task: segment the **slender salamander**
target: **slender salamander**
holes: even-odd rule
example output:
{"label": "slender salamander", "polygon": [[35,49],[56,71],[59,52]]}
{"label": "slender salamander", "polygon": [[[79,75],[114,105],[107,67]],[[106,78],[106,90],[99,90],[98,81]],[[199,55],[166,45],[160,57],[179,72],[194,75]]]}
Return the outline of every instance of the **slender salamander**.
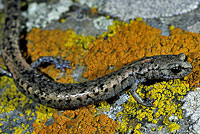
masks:
{"label": "slender salamander", "polygon": [[131,87],[131,92],[134,98],[140,103],[147,106],[152,106],[152,102],[144,101],[136,92],[138,84],[145,82],[149,80],[159,79],[166,80],[173,79],[182,78],[188,75],[192,70],[192,65],[187,62],[185,54],[182,53],[178,55],[161,55],[143,58],[135,62],[133,62],[123,67],[116,71],[94,80],[76,84],[64,84],[56,82],[46,76],[36,69],[32,68],[25,60],[20,52],[19,46],[20,24],[20,1],[16,0],[6,0],[5,9],[5,23],[2,32],[1,52],[8,71],[2,70],[1,69],[2,75],[6,75],[12,77],[19,90],[28,97],[37,102],[50,107],[61,109],[72,109],[96,103],[100,101],[105,100],[112,97],[117,95],[129,87]]}

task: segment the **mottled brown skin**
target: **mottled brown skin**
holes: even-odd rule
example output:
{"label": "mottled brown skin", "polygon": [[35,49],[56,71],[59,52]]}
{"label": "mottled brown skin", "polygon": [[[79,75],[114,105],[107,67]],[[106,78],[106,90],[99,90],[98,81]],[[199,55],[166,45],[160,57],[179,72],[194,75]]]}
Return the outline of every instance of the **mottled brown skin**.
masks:
{"label": "mottled brown skin", "polygon": [[144,58],[140,60],[127,65],[116,71],[97,79],[77,84],[64,84],[53,81],[55,80],[50,79],[37,70],[32,68],[24,59],[21,54],[19,48],[19,28],[20,24],[19,19],[19,2],[16,0],[7,0],[6,3],[6,12],[5,23],[4,28],[2,34],[2,52],[3,58],[8,70],[11,74],[19,90],[28,97],[37,102],[50,107],[61,109],[72,109],[96,103],[102,100],[105,100],[114,96],[120,93],[124,90],[129,86],[132,87],[131,93],[139,103],[148,106],[152,105],[143,101],[140,96],[136,93],[137,85],[143,82],[154,79],[161,79],[166,80],[171,79],[182,78],[188,75],[192,70],[192,66],[186,61],[186,57],[184,54],[174,55],[162,55]]}

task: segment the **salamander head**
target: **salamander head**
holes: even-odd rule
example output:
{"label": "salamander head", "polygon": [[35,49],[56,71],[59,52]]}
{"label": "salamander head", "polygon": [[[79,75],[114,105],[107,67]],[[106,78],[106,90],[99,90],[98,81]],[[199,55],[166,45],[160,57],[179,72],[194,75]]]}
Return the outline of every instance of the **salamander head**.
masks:
{"label": "salamander head", "polygon": [[185,54],[182,53],[178,55],[167,55],[153,56],[151,61],[151,65],[147,67],[149,71],[148,75],[147,73],[147,78],[150,79],[163,79],[167,80],[172,79],[182,78],[188,75],[189,75],[193,68],[191,64],[188,61],[187,63],[187,58]]}

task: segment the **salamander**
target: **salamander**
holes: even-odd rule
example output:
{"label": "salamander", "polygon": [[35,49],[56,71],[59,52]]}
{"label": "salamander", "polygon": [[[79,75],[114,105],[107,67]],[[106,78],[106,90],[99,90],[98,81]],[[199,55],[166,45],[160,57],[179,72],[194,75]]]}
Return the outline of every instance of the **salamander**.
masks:
{"label": "salamander", "polygon": [[5,11],[5,20],[4,27],[2,31],[1,51],[4,62],[7,68],[7,71],[1,69],[1,75],[6,75],[13,78],[16,85],[21,92],[34,101],[47,106],[59,109],[72,109],[97,103],[97,102],[108,99],[121,93],[129,87],[131,88],[131,93],[138,103],[147,106],[152,106],[152,101],[145,101],[140,97],[136,91],[138,84],[146,82],[150,80],[162,80],[177,79],[182,78],[188,75],[192,70],[193,66],[189,63],[187,61],[186,55],[182,53],[177,55],[158,55],[150,57],[145,57],[139,60],[126,65],[123,67],[109,74],[107,74],[99,78],[81,83],[67,84],[59,83],[51,79],[36,69],[26,62],[21,53],[19,48],[20,24],[20,0],[6,0]]}

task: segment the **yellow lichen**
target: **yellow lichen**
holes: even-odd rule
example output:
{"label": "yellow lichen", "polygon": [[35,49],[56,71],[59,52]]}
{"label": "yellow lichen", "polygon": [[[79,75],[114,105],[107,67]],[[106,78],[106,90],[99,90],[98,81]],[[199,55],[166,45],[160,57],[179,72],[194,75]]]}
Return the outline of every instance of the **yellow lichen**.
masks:
{"label": "yellow lichen", "polygon": [[34,121],[37,123],[46,122],[51,116],[52,118],[52,116],[55,111],[55,109],[49,108],[45,106],[41,105],[37,106],[36,107],[35,109],[36,109],[35,113],[37,114],[37,119]]}
{"label": "yellow lichen", "polygon": [[[100,106],[98,108],[101,109],[101,111],[109,111],[110,110],[110,104],[105,101],[103,101],[99,103]],[[99,112],[101,112],[99,111]]]}
{"label": "yellow lichen", "polygon": [[61,23],[65,23],[67,21],[65,19],[61,19],[60,21]]}
{"label": "yellow lichen", "polygon": [[133,128],[128,128],[124,126],[130,119],[128,118],[134,118],[137,122],[141,122],[145,120],[156,124],[161,119],[158,117],[162,116],[165,117],[161,121],[168,127],[171,132],[172,128],[174,130],[179,127],[178,126],[177,124],[176,127],[171,127],[176,125],[170,125],[172,124],[168,119],[170,116],[175,115],[180,119],[182,118],[182,111],[180,108],[180,104],[181,104],[180,100],[175,99],[179,96],[184,96],[190,89],[189,90],[189,85],[182,81],[178,80],[172,80],[168,82],[154,83],[156,84],[148,86],[144,85],[140,85],[137,90],[138,91],[140,95],[141,94],[145,92],[141,90],[146,90],[147,92],[147,96],[145,97],[155,100],[153,104],[155,106],[151,107],[147,107],[143,106],[142,105],[137,103],[132,96],[130,98],[127,103],[123,105],[125,109],[124,110],[123,112],[118,113],[118,116],[122,116],[123,118],[123,123],[120,123],[120,131],[125,132],[127,132],[127,130],[131,130]]}
{"label": "yellow lichen", "polygon": [[5,89],[5,90],[1,96],[0,99],[0,114],[5,112],[9,112],[14,110],[18,107],[19,107],[23,108],[25,104],[30,103],[32,102],[24,96],[21,92],[17,90],[15,84],[12,79],[11,79],[7,77],[1,77],[0,85],[0,89],[2,90]]}
{"label": "yellow lichen", "polygon": [[172,132],[178,130],[180,127],[180,125],[176,123],[170,123],[172,124],[168,125],[169,132]]}

